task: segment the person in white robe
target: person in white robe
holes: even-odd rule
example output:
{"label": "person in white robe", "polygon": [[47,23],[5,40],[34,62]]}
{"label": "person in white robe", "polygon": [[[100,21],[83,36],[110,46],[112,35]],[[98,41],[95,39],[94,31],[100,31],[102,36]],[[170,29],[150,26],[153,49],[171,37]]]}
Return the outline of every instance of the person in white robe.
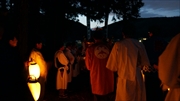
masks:
{"label": "person in white robe", "polygon": [[47,72],[47,64],[45,60],[44,59],[43,55],[42,55],[40,50],[42,49],[42,42],[41,40],[37,38],[36,40],[35,38],[35,42],[34,45],[35,45],[33,49],[32,49],[30,54],[29,59],[30,62],[34,62],[38,64],[40,68],[40,76],[39,81],[41,85],[41,93],[38,101],[40,101],[44,100],[45,91],[45,87],[48,70]]}
{"label": "person in white robe", "polygon": [[[54,64],[57,69],[56,84],[56,89],[59,90],[59,96],[62,97],[68,97],[65,95],[65,91],[67,88],[68,78],[67,69],[68,71],[68,66],[67,66],[69,62],[67,58],[66,57],[63,52],[64,48],[63,43],[61,46],[60,44],[60,49],[57,51],[56,52],[54,58]],[[59,63],[61,65],[58,65],[58,61]]]}
{"label": "person in white robe", "polygon": [[140,43],[135,39],[132,38],[133,34],[135,30],[133,26],[134,25],[128,24],[126,25],[124,25],[123,31],[122,35],[123,34],[124,39],[120,41],[115,43],[110,54],[108,61],[106,65],[107,68],[113,71],[117,71],[118,76],[117,79],[116,96],[115,101],[146,101],[146,98],[145,85],[143,81],[142,71],[141,73],[141,71],[144,66],[148,66],[150,65],[149,60],[146,53],[145,49],[142,43]]}
{"label": "person in white robe", "polygon": [[169,90],[166,96],[165,101],[180,101],[180,33],[173,38],[172,39],[166,48],[164,52],[160,55],[158,63],[158,74],[163,86],[162,85],[163,90]]}

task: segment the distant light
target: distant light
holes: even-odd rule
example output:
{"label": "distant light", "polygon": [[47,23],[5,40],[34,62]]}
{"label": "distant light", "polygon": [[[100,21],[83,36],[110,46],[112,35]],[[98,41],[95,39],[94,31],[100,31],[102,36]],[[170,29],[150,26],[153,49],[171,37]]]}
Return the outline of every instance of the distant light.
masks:
{"label": "distant light", "polygon": [[170,91],[170,88],[168,88],[168,91]]}
{"label": "distant light", "polygon": [[143,40],[147,40],[147,38],[143,38]]}
{"label": "distant light", "polygon": [[142,40],[139,40],[139,42],[142,42]]}

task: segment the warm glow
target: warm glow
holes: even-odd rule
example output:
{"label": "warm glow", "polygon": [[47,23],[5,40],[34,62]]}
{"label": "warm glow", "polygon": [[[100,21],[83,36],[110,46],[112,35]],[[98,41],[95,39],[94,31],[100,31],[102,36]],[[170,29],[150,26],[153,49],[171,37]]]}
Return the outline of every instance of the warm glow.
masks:
{"label": "warm glow", "polygon": [[147,38],[143,38],[143,40],[147,40]]}
{"label": "warm glow", "polygon": [[38,64],[34,63],[35,64],[31,64],[29,67],[29,75],[31,78],[32,80],[34,76],[34,79],[38,79],[40,76],[40,68]]}
{"label": "warm glow", "polygon": [[39,82],[35,82],[37,83],[27,83],[31,93],[35,101],[37,101],[39,99],[41,88],[41,86]]}
{"label": "warm glow", "polygon": [[140,39],[139,42],[142,42]]}

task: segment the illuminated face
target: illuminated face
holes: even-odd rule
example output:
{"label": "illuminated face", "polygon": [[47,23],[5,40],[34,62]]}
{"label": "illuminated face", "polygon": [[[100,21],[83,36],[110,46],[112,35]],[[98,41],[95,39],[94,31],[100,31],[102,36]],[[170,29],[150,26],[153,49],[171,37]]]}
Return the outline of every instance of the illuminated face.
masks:
{"label": "illuminated face", "polygon": [[15,36],[14,39],[10,40],[9,43],[12,47],[16,47],[17,45],[18,40],[17,39]]}

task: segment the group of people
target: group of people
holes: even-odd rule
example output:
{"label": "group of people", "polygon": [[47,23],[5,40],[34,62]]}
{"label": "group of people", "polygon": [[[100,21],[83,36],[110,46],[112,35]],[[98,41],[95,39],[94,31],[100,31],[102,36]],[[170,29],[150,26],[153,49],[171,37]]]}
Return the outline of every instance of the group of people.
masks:
{"label": "group of people", "polygon": [[[114,88],[116,88],[116,96],[115,100],[118,101],[145,101],[146,99],[145,86],[141,72],[142,68],[145,66],[150,66],[149,60],[144,47],[143,44],[132,38],[135,30],[133,26],[129,24],[125,24],[123,30],[123,40],[114,43],[113,47],[103,41],[103,32],[100,30],[96,31],[93,36],[95,43],[89,47],[87,48],[85,62],[88,70],[90,70],[90,76],[92,92],[95,95],[94,98],[95,101],[109,101],[108,96],[110,93],[114,92]],[[114,81],[114,72],[117,72],[118,76]],[[117,87],[114,87],[114,83],[116,83]]]}
{"label": "group of people", "polygon": [[[39,65],[40,69],[40,78],[38,79],[41,86],[41,91],[40,96],[38,101],[42,101],[45,99],[45,95],[47,79],[48,72],[50,67],[54,66],[56,69],[56,88],[59,92],[59,98],[68,98],[66,91],[71,91],[75,87],[72,83],[79,74],[81,65],[83,65],[78,63],[82,58],[83,52],[85,56],[85,63],[86,69],[90,71],[90,81],[92,93],[95,101],[109,101],[109,95],[115,91],[116,93],[115,101],[158,101],[162,100],[169,101],[169,100],[178,101],[180,100],[180,91],[179,93],[180,85],[180,66],[179,62],[180,57],[179,55],[180,49],[178,46],[180,43],[180,34],[177,34],[168,44],[161,39],[154,35],[158,34],[158,30],[150,28],[149,33],[150,38],[146,42],[142,43],[133,38],[135,30],[135,26],[130,23],[125,23],[123,27],[122,33],[123,39],[114,43],[113,45],[106,42],[104,40],[103,30],[97,30],[93,32],[92,37],[94,40],[93,44],[88,46],[85,50],[78,50],[75,44],[69,43],[66,44],[61,41],[57,42],[56,46],[57,48],[55,53],[52,65],[49,65],[45,59],[41,50],[43,46],[42,40],[38,37],[33,40],[32,46],[25,62],[20,57],[17,48],[18,42],[18,38],[13,31],[7,32],[6,31],[1,40],[2,40],[0,44],[0,67],[1,65],[0,77],[2,82],[0,84],[0,93],[1,91],[0,100],[5,101],[17,100],[21,99],[25,101],[30,101],[28,96],[29,90],[27,84],[28,71],[28,67],[31,62],[35,62]],[[144,72],[144,68],[148,67],[154,68],[157,71],[153,74]],[[164,99],[162,95],[164,90],[169,92]],[[117,78],[114,77],[117,72]],[[144,73],[145,79],[143,76]]]}
{"label": "group of people", "polygon": [[0,73],[2,82],[0,83],[1,91],[0,89],[1,94],[0,99],[2,101],[6,101],[17,100],[21,99],[24,101],[29,101],[33,100],[31,96],[30,91],[27,84],[27,80],[29,75],[29,69],[28,67],[34,62],[38,64],[40,68],[40,76],[38,80],[41,86],[41,90],[40,95],[38,101],[42,101],[45,99],[45,95],[46,89],[48,72],[50,68],[51,67],[55,66],[57,71],[56,82],[56,89],[59,90],[59,97],[62,98],[67,98],[65,91],[68,86],[68,90],[72,90],[72,86],[71,82],[78,76],[80,72],[80,68],[78,66],[78,62],[83,58],[79,56],[77,48],[75,44],[67,43],[66,45],[60,41],[57,45],[58,48],[54,54],[54,63],[52,64],[44,58],[44,53],[42,50],[43,46],[43,42],[40,36],[35,37],[31,44],[28,46],[30,47],[28,52],[27,53],[27,58],[24,60],[22,60],[17,47],[18,45],[18,39],[17,34],[12,32],[12,31],[8,32],[8,31],[3,34],[3,37],[0,46],[0,61],[1,69]]}
{"label": "group of people", "polygon": [[[139,42],[133,38],[135,31],[135,26],[130,23],[124,23],[122,33],[123,39],[117,42],[115,42],[111,49],[107,43],[103,41],[103,32],[98,30],[94,32],[93,39],[94,39],[94,43],[86,49],[86,56],[85,61],[87,69],[90,71],[90,80],[92,92],[94,95],[94,101],[110,101],[107,95],[111,94],[115,89],[116,93],[115,101],[165,101],[180,101],[180,94],[179,89],[180,84],[179,80],[180,74],[179,60],[180,58],[179,53],[179,49],[178,45],[180,41],[180,34],[178,34],[169,42],[171,43],[166,43],[162,38],[158,37],[159,31],[158,26],[151,26],[148,31],[149,37],[147,41],[143,43]],[[116,79],[114,79],[114,72],[118,75]],[[114,87],[114,82],[115,84],[116,87]]]}
{"label": "group of people", "polygon": [[71,43],[67,43],[66,45],[62,42],[58,42],[57,45],[57,49],[59,49],[55,52],[54,61],[54,65],[57,69],[56,84],[56,89],[59,90],[59,97],[62,98],[67,98],[67,94],[66,92],[67,90],[71,92],[75,86],[74,87],[74,83],[75,81],[77,76],[79,75],[80,71],[79,60],[80,62],[82,58],[81,55],[81,51],[79,54],[78,48],[77,50],[76,44]]}

